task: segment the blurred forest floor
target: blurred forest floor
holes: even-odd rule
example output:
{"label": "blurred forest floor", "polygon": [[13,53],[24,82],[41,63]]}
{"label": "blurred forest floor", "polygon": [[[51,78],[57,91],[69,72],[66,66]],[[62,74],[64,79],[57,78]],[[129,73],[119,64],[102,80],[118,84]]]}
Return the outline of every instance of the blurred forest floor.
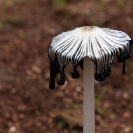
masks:
{"label": "blurred forest floor", "polygon": [[[72,69],[71,65],[66,68],[68,80],[66,84],[61,87],[57,86],[52,92],[48,87],[49,81],[49,62],[47,54],[49,45],[53,37],[60,33],[80,26],[93,25],[111,28],[123,31],[130,35],[133,39],[133,1],[129,0],[94,0],[92,1],[86,0],[10,0],[0,0],[0,133],[82,133],[82,102],[83,98],[82,94],[83,90],[82,86],[82,72],[79,68],[81,75],[80,79],[74,80],[69,76]],[[126,72],[125,76],[121,74],[122,68],[122,64],[118,64],[115,60],[112,68],[112,74],[106,81],[101,83],[95,82],[96,128],[96,133],[133,133],[133,57],[127,61]]]}

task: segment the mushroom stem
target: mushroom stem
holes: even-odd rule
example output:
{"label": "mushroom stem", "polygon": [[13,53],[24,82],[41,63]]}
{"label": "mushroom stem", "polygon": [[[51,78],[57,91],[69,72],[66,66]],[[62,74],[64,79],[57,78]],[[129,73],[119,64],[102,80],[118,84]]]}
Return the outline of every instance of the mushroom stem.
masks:
{"label": "mushroom stem", "polygon": [[84,89],[83,92],[83,133],[95,133],[95,109],[94,105],[95,107],[94,100],[94,67],[93,63],[90,59],[86,57],[85,59],[84,57],[84,69],[83,84]]}

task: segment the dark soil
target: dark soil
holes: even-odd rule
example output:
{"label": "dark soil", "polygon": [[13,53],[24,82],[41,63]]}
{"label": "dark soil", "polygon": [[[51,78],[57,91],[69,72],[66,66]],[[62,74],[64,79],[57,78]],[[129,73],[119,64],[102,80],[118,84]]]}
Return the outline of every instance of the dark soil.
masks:
{"label": "dark soil", "polygon": [[[78,0],[0,0],[0,133],[82,133],[82,102],[83,98],[82,93],[83,90],[82,85],[82,70],[80,70],[81,77],[76,80],[72,80],[69,75],[72,68],[71,65],[66,68],[68,80],[64,86],[60,87],[58,86],[52,91],[48,89],[49,81],[49,62],[47,54],[49,45],[53,37],[62,32],[78,27],[86,25],[93,25],[111,28],[123,31],[130,35],[133,39],[133,1],[129,0],[124,1],[122,0],[102,0],[96,1],[82,0],[82,2]],[[133,133],[133,57],[127,61],[125,76],[121,74],[122,68],[122,64],[118,64],[115,60],[112,69],[112,75],[103,83],[95,82],[96,108],[96,133]]]}

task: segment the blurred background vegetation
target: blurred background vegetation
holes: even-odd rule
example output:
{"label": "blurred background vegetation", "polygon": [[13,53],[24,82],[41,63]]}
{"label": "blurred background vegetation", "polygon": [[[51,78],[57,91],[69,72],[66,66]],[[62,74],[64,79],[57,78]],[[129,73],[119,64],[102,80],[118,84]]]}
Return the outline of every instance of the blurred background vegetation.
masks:
{"label": "blurred background vegetation", "polygon": [[[52,92],[48,87],[49,81],[49,62],[47,54],[49,45],[53,37],[62,32],[81,26],[91,26],[95,25],[101,27],[105,27],[123,31],[130,35],[133,39],[133,1],[129,0],[92,0],[94,1],[86,0],[27,0],[0,0],[0,133],[76,133],[82,133],[82,102],[83,98],[82,91],[82,70],[79,68],[81,76],[78,80],[74,80],[70,78],[70,72],[72,71],[72,67],[70,64],[66,69],[68,81],[65,85],[61,87],[57,86]],[[115,60],[112,68],[112,75],[103,83],[95,82],[96,128],[96,133],[133,133],[133,98],[133,57],[127,61],[126,72],[124,76],[121,74],[122,68],[122,64],[118,64]]]}

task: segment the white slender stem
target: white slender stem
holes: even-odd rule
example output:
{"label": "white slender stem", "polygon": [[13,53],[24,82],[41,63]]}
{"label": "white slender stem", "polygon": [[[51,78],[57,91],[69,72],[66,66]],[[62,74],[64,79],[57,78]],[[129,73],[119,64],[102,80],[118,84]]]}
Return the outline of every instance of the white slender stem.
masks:
{"label": "white slender stem", "polygon": [[84,66],[83,87],[84,88],[83,93],[83,133],[95,133],[95,111],[94,96],[94,65],[93,60],[92,62],[89,58],[85,57],[87,58],[84,58]]}

